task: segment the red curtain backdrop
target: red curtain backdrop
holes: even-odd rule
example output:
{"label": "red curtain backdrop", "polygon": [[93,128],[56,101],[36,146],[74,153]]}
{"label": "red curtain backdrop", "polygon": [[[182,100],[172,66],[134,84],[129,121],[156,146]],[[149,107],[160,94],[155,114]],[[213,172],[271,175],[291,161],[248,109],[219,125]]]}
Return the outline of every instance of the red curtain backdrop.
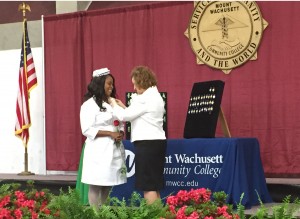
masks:
{"label": "red curtain backdrop", "polygon": [[[233,137],[257,137],[260,143],[262,160],[266,175],[291,176],[300,176],[300,119],[298,112],[300,105],[300,91],[299,56],[300,51],[298,11],[300,10],[300,2],[266,2],[257,2],[264,18],[269,24],[264,33],[258,52],[258,59],[233,70],[229,75],[225,75],[222,71],[213,69],[205,65],[196,65],[196,59],[189,44],[189,40],[184,36],[184,32],[187,28],[193,11],[193,2],[160,2],[114,9],[110,9],[50,16],[44,17],[45,55],[46,122],[46,159],[47,170],[53,170],[76,171],[78,165],[83,141],[79,121],[79,112],[86,86],[90,81],[93,69],[108,67],[116,80],[117,92],[121,100],[125,101],[125,92],[132,92],[133,88],[129,75],[132,68],[137,65],[148,65],[156,72],[158,79],[158,86],[160,91],[168,93],[168,138],[183,138],[183,132],[190,94],[194,83],[209,80],[223,80],[225,84],[222,102],[222,107]],[[219,126],[216,137],[222,136]]]}

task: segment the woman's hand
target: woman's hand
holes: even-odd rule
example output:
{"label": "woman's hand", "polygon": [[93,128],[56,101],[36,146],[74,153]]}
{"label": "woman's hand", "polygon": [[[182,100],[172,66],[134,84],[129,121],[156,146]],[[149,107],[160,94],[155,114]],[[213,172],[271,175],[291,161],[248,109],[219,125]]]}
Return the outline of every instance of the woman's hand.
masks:
{"label": "woman's hand", "polygon": [[108,98],[108,103],[113,106],[116,105],[116,101],[115,98],[111,97]]}
{"label": "woman's hand", "polygon": [[115,99],[115,101],[118,105],[124,109],[127,107],[122,103],[122,101],[118,99],[117,99]]}
{"label": "woman's hand", "polygon": [[119,132],[111,132],[111,138],[112,138],[116,141],[121,141],[123,139],[124,133],[123,131]]}
{"label": "woman's hand", "polygon": [[124,137],[124,131],[120,131],[121,137],[122,140]]}

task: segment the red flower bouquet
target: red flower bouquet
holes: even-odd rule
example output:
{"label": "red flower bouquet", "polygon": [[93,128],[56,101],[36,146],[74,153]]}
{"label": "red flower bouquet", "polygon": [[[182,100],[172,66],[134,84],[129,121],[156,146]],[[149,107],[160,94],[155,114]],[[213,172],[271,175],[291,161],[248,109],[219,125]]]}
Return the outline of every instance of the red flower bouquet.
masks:
{"label": "red flower bouquet", "polygon": [[[122,175],[122,176],[126,177],[127,171],[127,169],[125,163],[124,156],[123,158],[123,164],[120,171]],[[120,122],[118,120],[114,120],[114,122],[113,123],[116,128],[117,132],[120,132]],[[120,148],[121,142],[122,141],[117,141],[116,139],[115,143],[118,148],[122,151],[124,149]]]}
{"label": "red flower bouquet", "polygon": [[[119,132],[120,132],[120,128],[119,125],[120,127],[120,122],[118,120],[114,120],[114,122],[113,123],[116,128],[116,131]],[[115,143],[117,147],[119,147],[121,142],[117,140],[115,140]]]}
{"label": "red flower bouquet", "polygon": [[117,127],[118,128],[120,124],[121,123],[117,120],[113,120],[115,121],[113,122],[115,127]]}

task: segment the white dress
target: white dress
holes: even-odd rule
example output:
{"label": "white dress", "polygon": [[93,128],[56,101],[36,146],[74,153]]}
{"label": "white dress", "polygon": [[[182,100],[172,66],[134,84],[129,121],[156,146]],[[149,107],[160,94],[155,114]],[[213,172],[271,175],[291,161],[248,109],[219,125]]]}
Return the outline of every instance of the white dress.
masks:
{"label": "white dress", "polygon": [[[106,112],[101,112],[93,97],[82,104],[80,112],[80,119],[82,134],[87,137],[85,144],[82,171],[82,183],[94,185],[110,186],[122,184],[127,182],[125,167],[125,151],[122,142],[117,146],[114,140],[110,137],[96,137],[98,130],[112,131],[116,131],[117,127],[113,125],[116,118],[113,117],[111,106],[104,102],[103,105],[106,109]],[[123,123],[120,123],[119,130],[123,130],[124,126]]]}

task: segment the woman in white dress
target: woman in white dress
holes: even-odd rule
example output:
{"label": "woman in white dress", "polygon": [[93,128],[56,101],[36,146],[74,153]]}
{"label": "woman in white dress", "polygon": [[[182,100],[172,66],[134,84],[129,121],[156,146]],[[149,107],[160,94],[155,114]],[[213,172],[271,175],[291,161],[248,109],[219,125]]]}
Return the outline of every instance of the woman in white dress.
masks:
{"label": "woman in white dress", "polygon": [[84,97],[84,102],[81,107],[80,112],[80,119],[82,134],[87,137],[85,143],[81,182],[89,185],[88,199],[90,205],[97,206],[103,204],[106,200],[113,185],[125,184],[127,180],[126,176],[125,155],[124,147],[122,143],[122,139],[124,135],[124,128],[123,123],[115,124],[118,123],[117,119],[113,117],[112,107],[108,104],[108,98],[116,96],[116,90],[114,84],[114,78],[106,67],[93,72],[93,77],[87,88],[87,92]]}

